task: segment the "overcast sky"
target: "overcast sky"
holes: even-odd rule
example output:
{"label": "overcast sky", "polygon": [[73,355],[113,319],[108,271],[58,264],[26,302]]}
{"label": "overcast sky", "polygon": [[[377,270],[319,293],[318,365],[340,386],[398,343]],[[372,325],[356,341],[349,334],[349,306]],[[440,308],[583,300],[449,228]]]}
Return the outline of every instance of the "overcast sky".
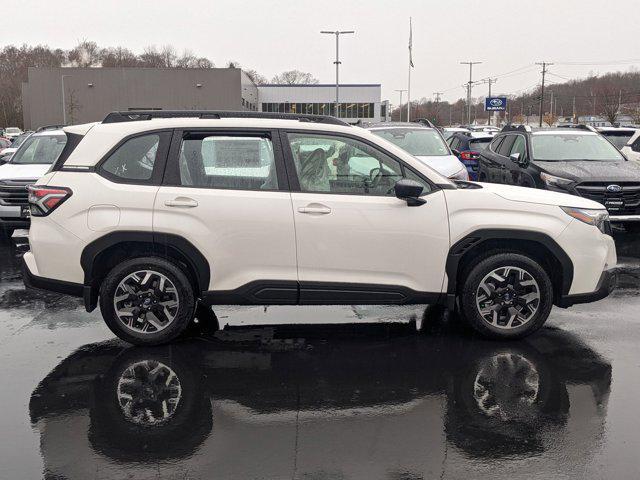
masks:
{"label": "overcast sky", "polygon": [[[345,36],[341,44],[341,83],[382,83],[383,97],[397,104],[398,94],[393,90],[407,87],[409,15],[413,17],[414,68],[412,72],[412,98],[432,97],[434,91],[444,92],[443,99],[455,100],[464,94],[461,85],[468,80],[468,67],[458,63],[469,60],[484,62],[474,67],[474,79],[501,75],[493,93],[514,93],[534,87],[539,81],[539,68],[533,63],[542,60],[558,63],[550,69],[549,81],[557,82],[594,73],[638,68],[640,64],[640,35],[638,31],[638,0],[493,0],[489,1],[433,0],[384,1],[380,0],[281,0],[277,1],[163,0],[55,0],[22,0],[11,3],[11,11],[5,13],[0,34],[0,44],[41,44],[68,49],[84,38],[95,41],[101,46],[124,46],[138,53],[146,46],[171,44],[179,50],[188,49],[222,67],[230,58],[270,78],[281,71],[294,68],[310,72],[323,83],[335,82],[335,41],[333,37],[319,34],[319,30],[356,30],[355,35]],[[485,85],[474,88],[474,97],[483,94],[486,89]]]}

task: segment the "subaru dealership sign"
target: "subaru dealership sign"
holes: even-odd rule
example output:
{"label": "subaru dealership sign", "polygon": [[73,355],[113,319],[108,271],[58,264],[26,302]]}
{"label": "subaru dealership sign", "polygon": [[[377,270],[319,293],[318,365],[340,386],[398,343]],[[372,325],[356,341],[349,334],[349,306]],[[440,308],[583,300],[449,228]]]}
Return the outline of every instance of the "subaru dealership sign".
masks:
{"label": "subaru dealership sign", "polygon": [[502,111],[506,110],[507,102],[507,97],[487,97],[485,100],[485,111]]}

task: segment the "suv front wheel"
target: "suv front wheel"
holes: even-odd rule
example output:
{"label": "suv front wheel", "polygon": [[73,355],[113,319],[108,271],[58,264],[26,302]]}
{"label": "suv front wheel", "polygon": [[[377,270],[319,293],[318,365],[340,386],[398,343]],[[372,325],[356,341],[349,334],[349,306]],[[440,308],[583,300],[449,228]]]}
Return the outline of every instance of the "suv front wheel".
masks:
{"label": "suv front wheel", "polygon": [[100,289],[100,309],[107,326],[121,339],[136,345],[156,345],[170,342],[181,334],[194,317],[196,302],[192,286],[184,272],[175,264],[157,257],[143,257],[124,262],[112,269],[105,278]]}
{"label": "suv front wheel", "polygon": [[460,300],[463,315],[474,329],[486,337],[495,338],[520,338],[530,334],[540,328],[549,316],[553,303],[553,286],[548,274],[537,262],[526,256],[518,253],[498,252],[485,258],[465,272],[465,279]]}

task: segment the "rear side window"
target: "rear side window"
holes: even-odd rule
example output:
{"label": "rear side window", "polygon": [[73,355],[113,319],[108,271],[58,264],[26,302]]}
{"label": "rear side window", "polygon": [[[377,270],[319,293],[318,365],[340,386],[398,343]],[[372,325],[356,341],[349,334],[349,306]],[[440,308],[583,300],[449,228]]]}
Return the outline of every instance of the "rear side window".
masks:
{"label": "rear side window", "polygon": [[126,141],[105,160],[101,167],[102,171],[124,180],[133,181],[146,181],[152,178],[160,140],[160,134],[151,134],[132,138]]}
{"label": "rear side window", "polygon": [[244,190],[277,190],[279,186],[277,176],[273,146],[270,139],[263,137],[216,135],[196,135],[183,139],[179,155],[179,185],[193,187]]}
{"label": "rear side window", "polygon": [[640,152],[640,137],[638,137],[631,146],[632,150],[636,152]]}
{"label": "rear side window", "polygon": [[498,148],[497,153],[503,156],[508,156],[512,146],[515,139],[515,135],[508,135],[500,145]]}
{"label": "rear side window", "polygon": [[518,153],[520,156],[520,158],[524,158],[526,153],[526,147],[525,138],[521,135],[517,135],[510,152],[510,156],[511,155]]}

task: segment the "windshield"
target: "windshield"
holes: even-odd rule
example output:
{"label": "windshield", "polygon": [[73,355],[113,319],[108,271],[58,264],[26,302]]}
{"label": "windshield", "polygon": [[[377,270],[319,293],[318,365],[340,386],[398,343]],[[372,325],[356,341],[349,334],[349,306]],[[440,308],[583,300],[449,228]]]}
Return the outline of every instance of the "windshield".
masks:
{"label": "windshield", "polygon": [[624,147],[633,135],[635,133],[632,131],[613,131],[609,132],[602,132],[601,134],[617,147],[615,148],[621,149]]}
{"label": "windshield", "polygon": [[444,156],[450,154],[448,149],[444,141],[438,132],[428,129],[416,128],[394,128],[385,130],[372,130],[373,133],[387,140],[411,154],[415,156]]}
{"label": "windshield", "polygon": [[52,164],[59,156],[66,143],[66,136],[62,135],[38,135],[28,137],[14,155],[10,162],[14,164]]}
{"label": "windshield", "polygon": [[488,137],[486,138],[482,138],[471,140],[469,143],[469,149],[472,150],[477,151],[486,149],[492,139],[492,137]]}
{"label": "windshield", "polygon": [[624,159],[615,147],[599,135],[593,134],[571,134],[560,133],[556,134],[549,134],[533,135],[532,139],[533,159],[540,161],[620,161]]}
{"label": "windshield", "polygon": [[26,134],[22,134],[16,137],[15,138],[11,144],[11,148],[17,148],[31,135],[28,133]]}

